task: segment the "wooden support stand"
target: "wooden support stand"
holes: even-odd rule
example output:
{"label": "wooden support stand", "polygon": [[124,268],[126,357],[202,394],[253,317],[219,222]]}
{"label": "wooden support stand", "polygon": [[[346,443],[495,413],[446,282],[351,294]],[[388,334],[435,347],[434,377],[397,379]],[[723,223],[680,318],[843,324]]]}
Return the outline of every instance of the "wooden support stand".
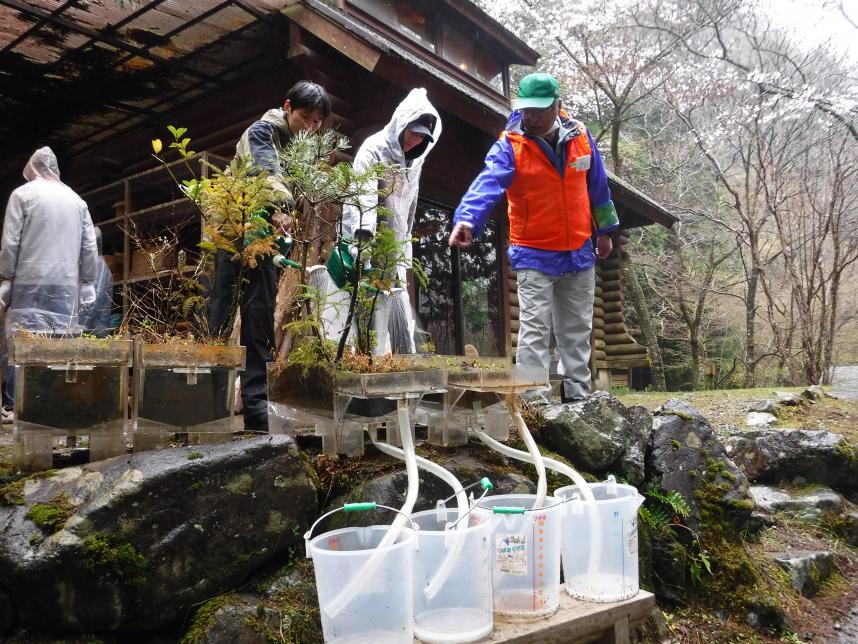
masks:
{"label": "wooden support stand", "polygon": [[631,629],[643,624],[655,605],[655,596],[651,593],[642,590],[633,598],[620,602],[604,604],[580,601],[572,598],[563,591],[561,595],[560,608],[555,614],[547,618],[524,621],[510,621],[496,616],[493,634],[480,642],[496,644],[543,644],[556,643],[573,644],[591,642],[599,642],[605,644],[629,644]]}

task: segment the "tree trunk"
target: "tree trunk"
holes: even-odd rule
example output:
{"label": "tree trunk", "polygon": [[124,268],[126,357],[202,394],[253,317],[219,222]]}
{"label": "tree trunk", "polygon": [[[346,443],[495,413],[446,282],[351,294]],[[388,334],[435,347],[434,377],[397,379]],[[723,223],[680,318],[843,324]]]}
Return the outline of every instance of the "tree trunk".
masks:
{"label": "tree trunk", "polygon": [[645,296],[638,279],[635,266],[631,259],[627,259],[623,264],[623,268],[630,297],[640,320],[641,330],[650,355],[652,382],[653,389],[657,391],[665,391],[666,387],[663,362],[656,334],[653,326]]}
{"label": "tree trunk", "polygon": [[611,153],[613,165],[613,172],[618,176],[622,176],[622,161],[620,156],[619,147],[621,124],[618,111],[615,110],[615,117],[612,122],[611,127]]}
{"label": "tree trunk", "polygon": [[745,384],[745,388],[752,388],[756,387],[756,366],[757,361],[756,338],[755,321],[756,323],[756,303],[757,287],[759,276],[759,269],[756,264],[756,260],[752,260],[752,264],[748,282],[745,301],[746,325],[746,330],[745,351],[746,357]]}

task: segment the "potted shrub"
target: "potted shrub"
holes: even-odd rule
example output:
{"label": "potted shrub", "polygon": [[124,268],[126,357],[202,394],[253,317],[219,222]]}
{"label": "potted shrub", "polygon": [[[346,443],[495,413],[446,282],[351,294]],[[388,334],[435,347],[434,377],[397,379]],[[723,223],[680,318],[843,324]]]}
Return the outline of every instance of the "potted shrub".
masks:
{"label": "potted shrub", "polygon": [[[307,250],[314,240],[303,232],[309,226],[300,222],[293,233],[301,263],[299,289],[293,318],[286,326],[292,338],[288,355],[269,366],[269,426],[294,431],[299,428],[311,428],[323,436],[323,449],[329,453],[359,453],[362,449],[362,429],[366,424],[386,420],[396,408],[396,399],[409,398],[416,402],[425,393],[444,389],[445,372],[432,364],[416,365],[412,359],[395,355],[373,356],[375,336],[373,326],[376,310],[391,289],[403,286],[396,283],[396,266],[411,266],[418,280],[426,280],[420,266],[409,258],[392,230],[382,223],[371,240],[346,239],[338,215],[346,202],[364,209],[362,196],[371,191],[385,193],[378,185],[390,184],[391,168],[380,163],[359,173],[346,163],[330,164],[329,159],[346,145],[338,133],[299,134],[285,147],[283,163],[291,179],[295,196],[301,198],[312,217],[323,207],[336,218],[335,235],[326,266],[306,267]],[[341,307],[340,315],[329,316],[332,305]],[[383,222],[383,206],[374,205],[380,216]],[[367,200],[377,205],[383,199]]]}
{"label": "potted shrub", "polygon": [[[169,126],[173,141],[168,145],[185,161],[186,169],[194,178],[183,180],[174,179],[199,212],[203,239],[199,244],[199,257],[191,264],[180,254],[177,268],[138,291],[129,291],[129,308],[123,327],[135,336],[134,400],[132,417],[136,449],[146,449],[167,443],[173,433],[187,433],[190,442],[222,442],[231,439],[234,428],[234,391],[237,372],[244,368],[245,350],[229,340],[246,284],[246,271],[282,252],[273,229],[261,214],[272,201],[272,192],[264,173],[257,173],[248,161],[232,161],[226,170],[204,162],[206,171],[198,176],[190,165],[194,152],[189,149],[190,140],[185,129]],[[218,329],[208,329],[206,295],[214,276],[214,253],[225,250],[236,263],[231,305],[224,324]],[[184,235],[185,222],[173,228],[159,231],[160,248],[134,230],[132,236],[140,247],[150,249],[149,260],[154,268],[159,265],[158,252],[174,252]],[[158,139],[153,144],[156,159],[172,174],[171,166],[160,156],[162,144]]]}

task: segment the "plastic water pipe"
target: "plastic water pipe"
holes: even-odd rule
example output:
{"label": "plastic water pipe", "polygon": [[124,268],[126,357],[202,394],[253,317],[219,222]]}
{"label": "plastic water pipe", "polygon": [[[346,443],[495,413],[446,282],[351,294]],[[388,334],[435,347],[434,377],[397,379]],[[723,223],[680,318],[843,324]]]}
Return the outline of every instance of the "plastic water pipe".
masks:
{"label": "plastic water pipe", "polygon": [[526,462],[532,463],[535,467],[538,475],[536,500],[532,509],[538,509],[543,507],[547,491],[547,483],[544,459],[527,427],[523,418],[517,407],[515,399],[515,394],[508,394],[506,397],[507,406],[511,413],[518,432],[524,441],[531,459]]}
{"label": "plastic water pipe", "polygon": [[[540,459],[548,469],[568,477],[572,480],[582,495],[585,507],[590,514],[590,559],[588,563],[588,574],[594,574],[601,556],[601,525],[594,496],[589,485],[581,475],[573,468],[566,464],[551,458],[545,457],[540,454]],[[479,428],[473,428],[474,433],[484,444],[506,456],[536,465],[532,452],[526,452],[512,448],[494,439]],[[516,412],[512,417],[520,419],[522,426],[517,425],[521,434],[521,426],[526,427],[520,413]]]}
{"label": "plastic water pipe", "polygon": [[[469,507],[468,499],[463,487],[453,473],[440,465],[422,457],[415,455],[418,468],[426,471],[434,475],[442,480],[446,483],[454,490],[457,503],[457,518],[460,518],[467,514]],[[403,460],[406,458],[404,450],[386,443],[377,441],[376,437],[371,435],[372,443],[381,451],[387,454]]]}
{"label": "plastic water pipe", "polygon": [[[428,600],[433,600],[449,577],[458,561],[459,555],[464,544],[465,539],[455,535],[438,570],[422,591]],[[420,456],[415,456],[418,467],[433,474],[445,482],[454,490],[457,503],[457,519],[461,519],[469,513],[469,503],[464,488],[454,474],[442,466]],[[402,459],[406,458],[404,450],[382,442],[378,442],[375,436],[371,432],[371,439],[374,445],[381,451],[389,455]],[[457,520],[457,530],[465,530],[468,526],[467,522]]]}
{"label": "plastic water pipe", "polygon": [[404,526],[408,523],[418,496],[419,480],[415,448],[410,423],[408,401],[401,397],[397,402],[397,416],[407,476],[407,489],[405,501],[391,526],[359,573],[353,576],[351,580],[323,609],[330,618],[335,618],[355,597],[369,578],[375,573],[385,550],[397,540]]}

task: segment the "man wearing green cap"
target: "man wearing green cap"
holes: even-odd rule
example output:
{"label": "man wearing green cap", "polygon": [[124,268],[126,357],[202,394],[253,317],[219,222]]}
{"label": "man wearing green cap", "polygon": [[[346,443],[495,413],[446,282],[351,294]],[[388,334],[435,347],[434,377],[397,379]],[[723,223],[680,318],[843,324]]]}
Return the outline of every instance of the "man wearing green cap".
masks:
{"label": "man wearing green cap", "polygon": [[[507,194],[510,244],[508,252],[511,267],[517,273],[520,320],[516,361],[519,365],[550,367],[549,343],[553,325],[564,381],[561,395],[564,401],[583,399],[591,390],[590,362],[595,258],[607,258],[612,251],[611,233],[619,226],[600,153],[585,126],[561,111],[560,88],[555,78],[545,73],[533,73],[522,78],[507,126],[487,155],[484,168],[473,182],[455,212],[449,244],[464,249],[481,233],[494,208]],[[596,237],[595,253],[591,238]]]}

